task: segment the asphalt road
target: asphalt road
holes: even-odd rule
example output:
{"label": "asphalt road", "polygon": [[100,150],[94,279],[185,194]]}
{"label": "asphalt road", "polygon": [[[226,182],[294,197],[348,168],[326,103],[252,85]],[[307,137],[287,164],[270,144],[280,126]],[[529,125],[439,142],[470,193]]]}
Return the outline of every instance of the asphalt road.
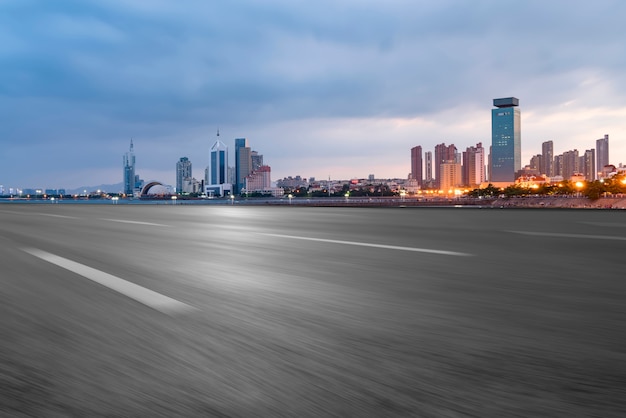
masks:
{"label": "asphalt road", "polygon": [[39,205],[0,204],[0,417],[128,416],[165,417],[190,416],[232,417],[403,416],[430,417],[623,417],[626,410],[626,213],[617,211],[481,209],[457,208],[311,208],[303,207]]}

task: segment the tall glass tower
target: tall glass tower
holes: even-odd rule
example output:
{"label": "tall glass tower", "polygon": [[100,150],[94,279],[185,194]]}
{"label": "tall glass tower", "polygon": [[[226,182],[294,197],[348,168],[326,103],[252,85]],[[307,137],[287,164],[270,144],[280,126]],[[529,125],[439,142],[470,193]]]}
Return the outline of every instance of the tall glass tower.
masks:
{"label": "tall glass tower", "polygon": [[135,159],[133,143],[132,139],[131,139],[129,152],[128,150],[123,157],[123,174],[124,190],[124,194],[132,196],[135,186],[136,181],[135,174]]}
{"label": "tall glass tower", "polygon": [[235,184],[235,193],[241,193],[245,186],[245,179],[251,172],[252,166],[251,151],[246,138],[235,138],[235,177],[236,175]]}
{"label": "tall glass tower", "polygon": [[497,108],[492,110],[492,136],[491,159],[491,176],[490,181],[497,182],[511,182],[515,181],[515,175],[517,171],[521,169],[521,138],[520,111],[517,107],[520,101],[514,97],[507,98],[493,99],[493,105]]}
{"label": "tall glass tower", "polygon": [[210,161],[208,181],[208,185],[218,185],[228,183],[227,173],[228,175],[228,148],[219,138],[219,130],[216,137],[218,137],[215,143],[211,148],[210,153]]}

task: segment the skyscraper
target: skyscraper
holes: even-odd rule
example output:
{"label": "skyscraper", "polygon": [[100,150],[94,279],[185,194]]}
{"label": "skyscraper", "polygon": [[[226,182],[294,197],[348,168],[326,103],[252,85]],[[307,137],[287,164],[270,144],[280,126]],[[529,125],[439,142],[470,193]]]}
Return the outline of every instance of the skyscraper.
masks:
{"label": "skyscraper", "polygon": [[600,174],[602,171],[604,166],[609,165],[609,135],[604,135],[604,138],[596,140],[596,147],[597,165],[596,169]]}
{"label": "skyscraper", "polygon": [[573,175],[580,173],[579,162],[579,153],[577,149],[567,151],[562,154],[562,161],[561,174],[565,180],[569,180]]}
{"label": "skyscraper", "polygon": [[440,189],[441,187],[441,183],[440,166],[445,162],[451,161],[456,162],[456,148],[452,143],[450,146],[446,146],[444,142],[435,146],[433,167],[436,178],[435,179],[435,188]]}
{"label": "skyscraper", "polygon": [[219,138],[219,130],[217,133],[217,139],[210,151],[210,162],[208,171],[207,182],[208,185],[216,185],[228,183],[228,148]]}
{"label": "skyscraper", "polygon": [[497,182],[513,182],[515,179],[515,173],[521,169],[521,118],[520,111],[517,107],[520,101],[514,97],[507,98],[493,99],[493,105],[497,108],[492,110],[492,122],[491,177],[490,181]]}
{"label": "skyscraper", "polygon": [[411,178],[417,180],[418,187],[421,187],[423,182],[422,167],[423,160],[422,159],[422,146],[416,146],[411,149]]}
{"label": "skyscraper", "polygon": [[430,183],[433,179],[432,153],[433,152],[429,151],[424,153],[425,159],[425,179],[426,183]]}
{"label": "skyscraper", "polygon": [[183,188],[183,182],[187,179],[191,179],[192,175],[192,164],[187,157],[181,157],[179,161],[177,162],[176,167],[176,193],[180,194],[184,191]]}
{"label": "skyscraper", "polygon": [[554,171],[554,162],[553,145],[553,141],[550,140],[542,143],[542,165],[541,167],[543,172],[539,174],[544,174],[549,177],[555,176]]}
{"label": "skyscraper", "polygon": [[124,154],[123,159],[123,172],[124,194],[132,196],[134,191],[136,181],[135,172],[135,162],[134,147],[132,138],[130,142],[130,147],[129,151]]}
{"label": "skyscraper", "polygon": [[478,187],[482,183],[486,181],[485,170],[485,153],[481,143],[477,143],[475,147],[468,147],[464,153],[463,151],[462,184],[470,187]]}
{"label": "skyscraper", "polygon": [[251,172],[252,163],[251,156],[251,151],[246,138],[235,138],[235,177],[236,175],[235,193],[241,193],[245,186],[245,179]]}
{"label": "skyscraper", "polygon": [[256,151],[251,151],[251,171],[255,171],[259,170],[259,168],[263,166],[263,155],[260,154]]}
{"label": "skyscraper", "polygon": [[595,156],[595,149],[589,149],[591,150],[586,150],[582,158],[581,171],[587,181],[594,181],[597,177],[597,171],[595,165],[596,161]]}

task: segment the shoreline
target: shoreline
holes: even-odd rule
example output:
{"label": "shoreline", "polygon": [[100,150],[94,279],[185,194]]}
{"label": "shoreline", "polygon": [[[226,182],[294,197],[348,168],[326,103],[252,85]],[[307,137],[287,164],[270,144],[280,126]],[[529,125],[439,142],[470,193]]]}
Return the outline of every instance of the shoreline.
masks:
{"label": "shoreline", "polygon": [[196,200],[188,199],[178,199],[174,201],[170,199],[139,200],[135,199],[113,201],[106,199],[59,199],[54,201],[41,199],[16,199],[0,198],[0,205],[23,204],[55,205],[60,204],[135,205],[172,205],[195,206],[201,205],[212,206],[216,205],[255,206],[301,206],[324,207],[450,207],[511,208],[596,209],[626,209],[626,196],[605,197],[592,201],[585,197],[567,196],[547,196],[541,197],[483,198],[469,198],[465,197],[428,199],[408,197],[370,198],[366,197],[338,198],[307,198],[301,197],[289,199],[238,198],[233,201],[225,199],[200,199]]}

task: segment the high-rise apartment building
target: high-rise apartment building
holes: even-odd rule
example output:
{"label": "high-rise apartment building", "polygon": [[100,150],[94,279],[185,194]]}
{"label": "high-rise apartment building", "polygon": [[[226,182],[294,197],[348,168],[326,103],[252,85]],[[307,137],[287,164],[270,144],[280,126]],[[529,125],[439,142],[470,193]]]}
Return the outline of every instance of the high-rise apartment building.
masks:
{"label": "high-rise apartment building", "polygon": [[423,165],[422,154],[422,146],[416,146],[411,149],[411,178],[417,180],[418,187],[421,187],[423,182],[422,165]]}
{"label": "high-rise apartment building", "polygon": [[595,165],[596,161],[595,154],[595,149],[589,149],[591,150],[586,150],[582,157],[581,171],[587,181],[592,181],[596,180],[597,176],[596,166]]}
{"label": "high-rise apartment building", "polygon": [[218,132],[216,141],[213,145],[210,150],[209,169],[208,167],[207,185],[219,185],[228,183],[228,148],[219,138],[219,132]]}
{"label": "high-rise apartment building", "polygon": [[491,176],[490,181],[497,182],[513,182],[515,179],[515,173],[521,169],[521,116],[520,111],[517,107],[520,101],[514,97],[494,99],[492,104],[497,108],[492,110],[492,136],[491,159]]}
{"label": "high-rise apartment building", "polygon": [[123,159],[123,174],[124,194],[132,196],[135,188],[136,179],[135,170],[135,163],[134,146],[131,138],[129,151],[124,154]]}
{"label": "high-rise apartment building", "polygon": [[599,174],[603,171],[603,167],[610,164],[609,161],[609,135],[604,135],[604,138],[596,140],[596,148],[597,164],[596,168]]}
{"label": "high-rise apartment building", "polygon": [[447,161],[442,162],[439,166],[439,173],[438,177],[440,182],[439,189],[447,192],[453,189],[461,186],[462,180],[462,175],[461,164],[452,159]]}
{"label": "high-rise apartment building", "polygon": [[551,141],[546,141],[542,143],[542,154],[541,174],[544,174],[549,177],[554,177],[554,160],[553,141],[549,140]]}
{"label": "high-rise apartment building", "polygon": [[563,162],[564,158],[562,154],[554,157],[553,166],[553,170],[554,176],[559,176],[563,177],[563,168],[564,164]]}
{"label": "high-rise apartment building", "polygon": [[181,157],[176,165],[176,193],[181,193],[185,191],[184,182],[190,180],[192,177],[192,164],[187,157]]}
{"label": "high-rise apartment building", "polygon": [[482,183],[486,181],[485,170],[485,151],[480,142],[474,147],[468,147],[462,154],[462,184],[471,187],[477,187]]}
{"label": "high-rise apartment building", "polygon": [[424,178],[426,183],[431,183],[433,179],[433,165],[432,161],[433,159],[433,155],[431,151],[429,151],[424,153],[425,169]]}
{"label": "high-rise apartment building", "polygon": [[562,163],[561,174],[565,180],[569,180],[573,176],[580,173],[579,162],[579,153],[576,149],[574,150],[567,151],[562,154]]}
{"label": "high-rise apartment building", "polygon": [[245,179],[252,171],[252,166],[251,151],[246,138],[235,138],[235,177],[236,175],[235,193],[241,193],[245,186]]}
{"label": "high-rise apartment building", "polygon": [[453,144],[446,146],[444,142],[435,146],[434,156],[433,167],[436,177],[434,182],[437,189],[442,189],[441,184],[440,169],[440,165],[446,162],[452,161],[455,162],[457,161],[457,149]]}

